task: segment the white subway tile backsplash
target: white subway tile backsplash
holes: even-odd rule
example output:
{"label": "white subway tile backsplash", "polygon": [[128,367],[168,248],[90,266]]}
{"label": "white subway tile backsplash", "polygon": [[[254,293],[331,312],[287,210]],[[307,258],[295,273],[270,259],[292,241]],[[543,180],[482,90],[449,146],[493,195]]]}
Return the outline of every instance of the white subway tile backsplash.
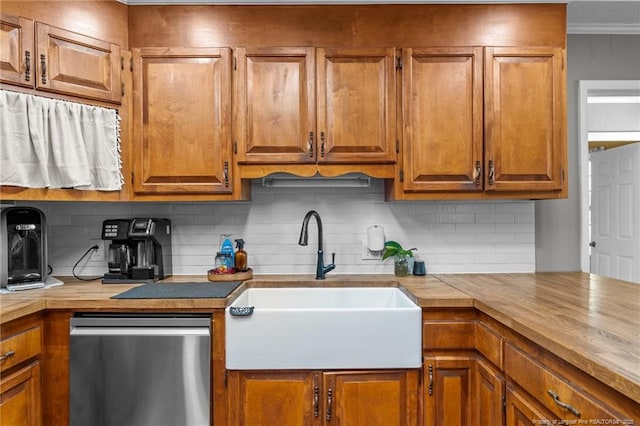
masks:
{"label": "white subway tile backsplash", "polygon": [[[496,209],[496,204],[492,202],[488,202],[468,203],[463,202],[455,205],[455,211],[458,213],[495,213]],[[502,207],[500,210],[502,211]]]}
{"label": "white subway tile backsplash", "polygon": [[[173,265],[174,275],[203,274],[213,267],[221,233],[228,233],[245,240],[250,265],[257,274],[315,273],[317,242],[317,229],[314,218],[309,222],[309,243],[306,248],[297,244],[304,213],[313,209],[319,212],[323,221],[325,262],[330,262],[332,252],[336,252],[336,273],[348,274],[371,273],[393,273],[393,261],[361,260],[361,242],[365,240],[367,228],[372,225],[382,225],[387,240],[396,240],[407,248],[416,247],[418,255],[426,261],[428,273],[513,272],[531,272],[535,270],[534,204],[531,200],[501,201],[441,201],[385,202],[383,182],[373,178],[371,188],[265,188],[256,180],[252,187],[252,202],[134,203],[26,202],[44,210],[47,215],[50,263],[57,275],[71,275],[73,266],[89,247],[89,239],[100,238],[102,221],[106,219],[147,216],[168,217],[172,222]],[[85,259],[76,270],[79,275],[98,276],[106,271],[106,261],[89,261]]]}
{"label": "white subway tile backsplash", "polygon": [[484,213],[475,215],[475,219],[476,223],[503,223],[507,224],[515,222],[515,215],[507,213],[494,213],[488,214]]}
{"label": "white subway tile backsplash", "polygon": [[523,232],[527,226],[531,226],[531,232],[533,232],[534,226],[534,222],[526,223],[502,224],[495,224],[495,233],[513,233],[518,234]]}
{"label": "white subway tile backsplash", "polygon": [[516,233],[515,235],[516,239],[516,243],[525,245],[529,245],[533,247],[535,243],[535,236],[534,232],[529,232],[531,233]]}
{"label": "white subway tile backsplash", "polygon": [[172,215],[176,216],[177,215],[193,216],[198,215],[212,216],[215,210],[213,205],[209,203],[204,203],[200,204],[192,203],[184,204],[186,203],[179,203],[172,206]]}
{"label": "white subway tile backsplash", "polygon": [[477,234],[480,233],[492,233],[496,232],[496,225],[489,223],[477,223],[475,224],[456,224],[455,228],[455,232],[460,233],[470,233],[472,232]]}
{"label": "white subway tile backsplash", "polygon": [[493,243],[497,245],[502,245],[505,243],[516,243],[516,235],[511,233],[504,233],[502,234],[479,234],[473,236],[476,242],[489,243]]}
{"label": "white subway tile backsplash", "polygon": [[520,213],[520,212],[516,214],[515,219],[515,223],[522,223],[524,224],[529,223],[533,223],[534,221],[534,214],[533,212],[525,213]]}

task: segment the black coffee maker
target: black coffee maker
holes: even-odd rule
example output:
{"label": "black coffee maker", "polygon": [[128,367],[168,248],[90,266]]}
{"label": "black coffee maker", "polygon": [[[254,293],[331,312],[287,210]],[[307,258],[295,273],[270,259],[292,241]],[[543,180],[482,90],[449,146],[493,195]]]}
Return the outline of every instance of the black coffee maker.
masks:
{"label": "black coffee maker", "polygon": [[116,283],[154,281],[166,278],[172,274],[171,224],[169,219],[145,218],[136,218],[132,219],[111,219],[103,221],[102,239],[111,241],[108,250],[108,272],[104,274],[103,283]]}
{"label": "black coffee maker", "polygon": [[2,210],[0,217],[1,228],[0,243],[1,248],[0,286],[12,290],[20,290],[44,287],[47,276],[47,240],[45,215],[41,210],[31,207],[10,207]]}

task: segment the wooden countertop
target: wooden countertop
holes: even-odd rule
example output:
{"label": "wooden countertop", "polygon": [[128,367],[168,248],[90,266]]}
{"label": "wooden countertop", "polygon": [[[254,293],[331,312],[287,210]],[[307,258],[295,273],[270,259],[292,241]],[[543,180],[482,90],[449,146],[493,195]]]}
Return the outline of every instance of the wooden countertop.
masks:
{"label": "wooden countertop", "polygon": [[474,298],[476,308],[558,356],[640,403],[640,285],[585,273],[537,273],[533,274],[491,274],[445,275],[438,276],[442,281]]}
{"label": "wooden countertop", "polygon": [[[353,286],[367,286],[376,285],[381,286],[398,285],[399,281],[394,275],[333,275],[322,281],[315,280],[313,275],[264,275],[256,276],[239,287],[227,298],[219,299],[112,299],[110,298],[137,285],[135,284],[102,284],[101,280],[83,281],[68,277],[59,277],[65,284],[61,286],[44,289],[31,290],[0,295],[0,324],[45,309],[71,309],[76,310],[111,309],[126,310],[137,309],[152,310],[156,309],[191,310],[209,310],[219,308],[225,308],[230,301],[245,288],[254,286],[269,287],[279,287],[289,285],[312,286],[337,286],[347,284]],[[432,276],[403,278],[403,285],[421,306],[442,307],[473,307],[473,299]],[[171,283],[199,281],[207,281],[206,276],[172,276],[161,283]]]}
{"label": "wooden countertop", "polygon": [[[246,287],[299,285],[310,286],[339,286],[402,285],[420,306],[445,308],[474,307],[596,378],[640,403],[640,285],[584,273],[536,273],[532,274],[462,274],[399,278],[392,275],[342,275],[330,274],[325,281],[315,281],[312,275],[268,275],[256,276],[242,285],[226,299],[195,299],[133,300],[111,299],[112,296],[129,289],[134,285],[115,284],[103,285],[99,280],[84,282],[63,277],[65,286],[0,295],[0,324],[45,309],[103,310],[107,309],[128,310],[207,310],[223,308]],[[165,282],[207,281],[205,276],[173,276]]]}

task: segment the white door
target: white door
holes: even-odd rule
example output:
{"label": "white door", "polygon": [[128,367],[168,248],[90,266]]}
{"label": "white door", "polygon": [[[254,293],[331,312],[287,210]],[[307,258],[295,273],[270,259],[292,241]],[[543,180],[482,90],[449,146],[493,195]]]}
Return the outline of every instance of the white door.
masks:
{"label": "white door", "polygon": [[591,272],[619,279],[640,283],[640,143],[635,143],[603,151],[591,153],[592,192]]}

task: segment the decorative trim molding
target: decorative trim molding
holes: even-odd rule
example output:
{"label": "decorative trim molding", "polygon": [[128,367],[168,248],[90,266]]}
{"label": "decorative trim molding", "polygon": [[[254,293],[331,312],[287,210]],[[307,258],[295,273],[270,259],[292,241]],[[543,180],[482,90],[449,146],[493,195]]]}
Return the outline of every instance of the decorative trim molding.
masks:
{"label": "decorative trim molding", "polygon": [[576,24],[568,23],[567,28],[567,34],[608,34],[631,35],[640,35],[640,24]]}
{"label": "decorative trim molding", "polygon": [[[569,3],[576,0],[520,0],[516,1],[510,0],[433,0],[116,0],[127,5],[239,5],[247,6],[252,5],[346,5],[419,4],[482,4],[543,3]],[[611,34],[640,35],[640,24],[600,23],[577,23],[567,22],[567,34]]]}

